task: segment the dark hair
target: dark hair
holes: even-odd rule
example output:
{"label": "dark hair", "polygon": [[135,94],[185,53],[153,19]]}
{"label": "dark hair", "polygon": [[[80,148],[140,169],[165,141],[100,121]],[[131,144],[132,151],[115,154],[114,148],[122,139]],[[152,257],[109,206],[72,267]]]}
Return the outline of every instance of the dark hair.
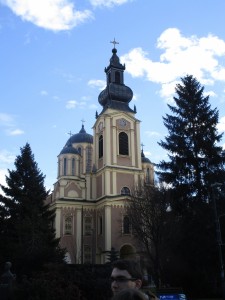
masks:
{"label": "dark hair", "polygon": [[112,300],[145,300],[146,298],[144,294],[140,291],[136,289],[126,289],[121,291],[113,297]]}
{"label": "dark hair", "polygon": [[132,278],[143,280],[143,277],[141,268],[139,262],[132,260],[121,259],[121,260],[114,261],[112,264],[112,268],[116,268],[120,270],[125,270],[130,274]]}

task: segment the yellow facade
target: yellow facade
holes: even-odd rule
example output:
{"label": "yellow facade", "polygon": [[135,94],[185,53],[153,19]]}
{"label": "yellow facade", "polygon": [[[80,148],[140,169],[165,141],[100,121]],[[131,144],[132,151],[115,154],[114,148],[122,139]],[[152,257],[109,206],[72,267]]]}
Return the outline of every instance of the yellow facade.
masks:
{"label": "yellow facade", "polygon": [[124,84],[123,73],[126,67],[120,64],[116,48],[113,48],[109,66],[105,69],[107,86],[100,94],[98,99],[103,108],[100,114],[96,118],[93,128],[93,135],[86,133],[83,124],[79,133],[72,135],[58,156],[58,177],[52,193],[47,200],[56,212],[55,222],[56,236],[60,238],[60,246],[67,248],[67,263],[105,263],[108,251],[113,247],[123,257],[138,256],[142,249],[132,233],[132,229],[129,223],[129,219],[124,210],[125,201],[129,201],[129,196],[134,186],[141,180],[152,184],[154,180],[154,169],[150,161],[146,158],[141,150],[140,133],[140,121],[135,117],[136,109],[132,110],[129,106],[133,94],[131,89]]}

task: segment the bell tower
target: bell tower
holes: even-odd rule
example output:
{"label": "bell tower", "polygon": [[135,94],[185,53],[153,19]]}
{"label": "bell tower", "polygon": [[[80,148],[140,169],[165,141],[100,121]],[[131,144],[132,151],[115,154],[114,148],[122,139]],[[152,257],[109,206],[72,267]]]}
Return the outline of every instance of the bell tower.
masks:
{"label": "bell tower", "polygon": [[141,163],[140,128],[140,121],[135,118],[136,110],[129,108],[129,103],[132,99],[133,95],[132,89],[124,84],[124,77],[125,65],[121,64],[115,46],[118,43],[114,40],[113,42],[114,46],[108,67],[105,68],[106,78],[106,87],[99,95],[98,100],[102,107],[102,111],[97,117],[94,127],[94,164],[96,168],[96,196],[97,200],[104,198],[111,197],[115,200],[124,193],[128,194],[136,182],[141,179],[142,161]]}

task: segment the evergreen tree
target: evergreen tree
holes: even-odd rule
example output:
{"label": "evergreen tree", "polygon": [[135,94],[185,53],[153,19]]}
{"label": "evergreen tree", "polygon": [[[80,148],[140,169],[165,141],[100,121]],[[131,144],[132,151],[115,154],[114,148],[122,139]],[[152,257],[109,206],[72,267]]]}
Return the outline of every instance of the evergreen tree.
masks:
{"label": "evergreen tree", "polygon": [[[219,265],[216,236],[215,219],[213,207],[212,186],[215,182],[224,183],[225,179],[225,153],[221,146],[218,145],[222,138],[222,134],[218,134],[217,127],[219,114],[217,109],[212,109],[209,100],[209,96],[204,96],[204,89],[196,79],[190,75],[181,78],[181,83],[176,86],[176,97],[174,97],[175,105],[168,105],[172,115],[167,114],[163,119],[165,125],[169,132],[164,141],[160,141],[159,145],[163,148],[168,151],[169,161],[161,161],[158,165],[158,170],[159,179],[167,183],[171,188],[173,192],[173,199],[171,206],[174,213],[174,223],[179,230],[171,237],[171,242],[170,257],[167,259],[173,264],[169,266],[174,270],[174,266],[181,266],[176,271],[174,278],[170,277],[171,283],[187,287],[192,295],[199,296],[203,296],[202,291],[204,290],[206,294],[215,291],[215,284],[219,277]],[[224,203],[224,199],[217,199],[217,205],[221,213],[225,213]]]}
{"label": "evergreen tree", "polygon": [[2,208],[4,208],[4,214],[2,214],[1,231],[1,244],[4,244],[4,248],[2,248],[2,259],[12,261],[18,272],[22,270],[31,270],[44,264],[45,263],[55,261],[63,258],[63,254],[57,249],[58,241],[55,237],[55,232],[52,226],[55,213],[45,203],[48,193],[45,188],[44,183],[45,176],[41,173],[35,160],[28,142],[21,150],[21,155],[17,156],[15,160],[15,170],[8,170],[9,174],[6,178],[7,186],[0,185],[5,195],[0,198]]}
{"label": "evergreen tree", "polygon": [[169,133],[165,140],[158,142],[160,146],[169,152],[169,162],[161,161],[158,165],[159,170],[158,174],[160,179],[173,186],[176,191],[177,197],[181,200],[184,206],[184,200],[189,200],[186,205],[189,205],[190,201],[209,202],[209,187],[215,182],[224,182],[225,176],[224,166],[225,162],[225,154],[221,146],[218,145],[222,138],[222,134],[218,134],[217,130],[218,118],[218,109],[212,109],[209,103],[209,96],[204,96],[204,89],[196,79],[192,75],[188,75],[181,79],[181,83],[176,86],[177,97],[173,97],[176,105],[168,105],[173,115],[168,114],[163,119],[166,127]]}

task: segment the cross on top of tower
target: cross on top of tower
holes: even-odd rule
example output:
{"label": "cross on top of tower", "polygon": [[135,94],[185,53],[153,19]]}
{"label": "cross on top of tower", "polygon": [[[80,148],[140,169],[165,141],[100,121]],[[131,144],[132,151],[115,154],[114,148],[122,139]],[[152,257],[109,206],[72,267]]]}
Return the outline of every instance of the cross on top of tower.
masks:
{"label": "cross on top of tower", "polygon": [[83,118],[81,121],[83,126],[85,122],[85,121]]}
{"label": "cross on top of tower", "polygon": [[142,152],[143,150],[144,145],[145,146],[142,142],[141,147],[142,145]]}
{"label": "cross on top of tower", "polygon": [[115,37],[113,41],[110,41],[110,43],[114,44],[114,48],[115,50],[115,45],[120,43],[118,42],[116,42]]}
{"label": "cross on top of tower", "polygon": [[70,135],[70,137],[74,134],[70,131],[68,134]]}

